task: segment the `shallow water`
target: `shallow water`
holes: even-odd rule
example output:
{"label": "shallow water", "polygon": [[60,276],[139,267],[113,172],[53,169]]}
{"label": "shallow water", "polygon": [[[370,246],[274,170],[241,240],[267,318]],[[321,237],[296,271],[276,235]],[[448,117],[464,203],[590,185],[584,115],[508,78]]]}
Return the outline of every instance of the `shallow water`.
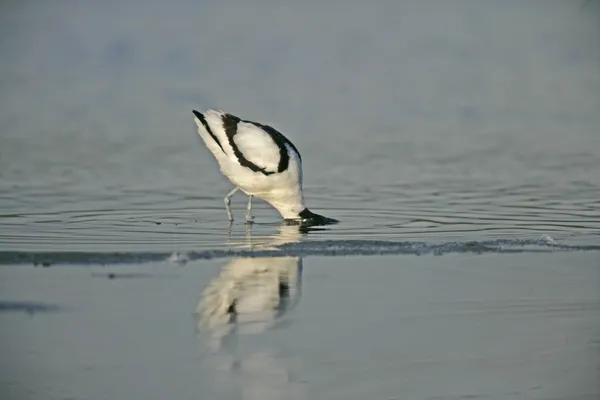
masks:
{"label": "shallow water", "polygon": [[[600,367],[600,281],[597,252],[560,253],[547,254],[473,255],[406,257],[273,257],[189,262],[185,267],[159,263],[138,266],[37,268],[0,266],[0,291],[4,299],[12,299],[10,306],[0,302],[0,389],[5,399],[71,398],[102,399],[127,398],[162,399],[172,397],[183,399],[467,399],[597,399],[600,393],[597,378]],[[231,320],[232,308],[237,316]]]}
{"label": "shallow water", "polygon": [[[303,154],[308,208],[343,221],[339,225],[306,236],[311,239],[420,240],[479,240],[497,238],[535,239],[546,233],[554,238],[597,244],[600,227],[600,55],[597,1],[582,5],[558,1],[539,5],[500,1],[488,5],[465,1],[437,2],[435,7],[415,2],[349,7],[340,14],[338,7],[306,4],[275,7],[269,1],[255,4],[256,15],[248,21],[245,6],[143,3],[148,5],[78,2],[78,6],[49,4],[3,6],[0,111],[0,249],[27,251],[177,251],[226,248],[227,226],[222,198],[231,188],[195,133],[191,110],[218,106],[245,117],[271,123],[292,139]],[[280,217],[274,210],[257,200],[255,236],[272,236],[278,233]],[[233,238],[244,238],[243,215],[245,200],[241,194],[233,198],[237,218]]]}
{"label": "shallow water", "polygon": [[[431,2],[299,2],[289,5],[273,1],[211,3],[190,1],[83,2],[14,2],[0,6],[0,291],[1,394],[3,398],[405,398],[442,399],[479,398],[596,399],[600,390],[592,385],[597,374],[600,219],[600,7],[599,1],[485,2],[454,0]],[[274,125],[293,141],[303,155],[305,196],[310,210],[340,220],[340,224],[307,230],[281,224],[281,217],[262,201],[254,201],[255,225],[244,224],[245,196],[234,196],[235,223],[228,226],[222,198],[232,188],[195,132],[192,110],[219,107],[243,117]],[[214,337],[198,327],[191,314],[211,282],[231,284],[249,295],[239,313],[253,319],[250,324],[224,324],[226,346],[216,349]],[[272,286],[288,278],[289,258],[302,264],[302,291],[292,293],[294,285]],[[236,296],[216,289],[222,306]],[[231,314],[216,306],[218,323]],[[273,306],[273,299],[285,295],[285,307]],[[261,334],[247,336],[246,327]]]}

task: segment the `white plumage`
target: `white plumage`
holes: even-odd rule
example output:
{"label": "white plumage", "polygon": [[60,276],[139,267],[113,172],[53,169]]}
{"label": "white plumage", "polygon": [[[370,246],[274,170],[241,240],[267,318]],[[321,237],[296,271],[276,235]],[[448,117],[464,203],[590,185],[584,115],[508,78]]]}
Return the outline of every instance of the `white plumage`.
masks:
{"label": "white plumage", "polygon": [[230,197],[240,188],[249,198],[246,217],[252,223],[251,204],[253,196],[263,199],[273,206],[286,220],[307,221],[317,224],[333,223],[337,221],[313,213],[305,207],[302,186],[302,161],[299,151],[289,140],[273,127],[252,121],[243,120],[236,116],[219,110],[209,109],[203,113],[193,110],[199,134],[216,159],[222,172],[236,187],[225,198],[226,210],[230,221],[234,220],[230,206]]}
{"label": "white plumage", "polygon": [[246,332],[255,330],[263,331],[274,324],[288,311],[294,308],[301,296],[302,258],[298,257],[270,257],[266,258],[235,258],[223,266],[219,275],[204,289],[196,310],[198,321],[197,327],[199,331],[207,329],[215,339],[219,339],[231,333],[235,328],[239,328]]}

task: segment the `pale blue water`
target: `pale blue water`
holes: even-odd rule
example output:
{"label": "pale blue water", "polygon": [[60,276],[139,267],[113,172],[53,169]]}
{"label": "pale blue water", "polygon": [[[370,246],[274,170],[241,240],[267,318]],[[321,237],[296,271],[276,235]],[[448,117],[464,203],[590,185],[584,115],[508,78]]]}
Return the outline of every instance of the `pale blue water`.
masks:
{"label": "pale blue water", "polygon": [[[597,312],[596,284],[600,238],[600,2],[596,1],[349,1],[281,3],[269,0],[251,2],[142,1],[11,2],[0,5],[0,260],[3,275],[0,308],[5,325],[2,352],[25,346],[3,362],[4,389],[28,376],[34,392],[6,392],[17,398],[45,398],[43,387],[66,381],[64,398],[148,397],[154,386],[132,371],[150,364],[140,354],[147,354],[156,375],[163,355],[171,398],[270,398],[239,382],[239,391],[218,395],[213,381],[201,377],[202,389],[214,394],[203,396],[192,381],[168,372],[185,347],[143,350],[131,361],[117,351],[107,364],[132,366],[118,378],[128,380],[120,390],[101,392],[99,381],[109,386],[117,371],[96,368],[104,350],[91,350],[83,364],[49,351],[62,336],[69,343],[80,329],[97,329],[102,338],[123,324],[116,305],[106,305],[113,293],[87,269],[102,264],[134,275],[130,283],[142,316],[173,312],[139,300],[152,298],[155,283],[168,293],[190,296],[179,280],[143,280],[148,268],[200,270],[196,285],[205,288],[232,257],[302,257],[313,282],[329,279],[322,313],[312,307],[296,324],[296,333],[283,326],[277,335],[285,348],[303,337],[315,347],[294,350],[308,367],[298,372],[306,398],[458,398],[474,394],[486,398],[559,398],[580,383],[577,373],[544,369],[547,348],[535,350],[535,339],[559,326],[569,344],[567,360],[597,368],[590,357],[597,343],[583,338],[600,325],[591,312],[578,321],[550,315],[539,330],[480,318],[474,339],[487,343],[489,331],[519,330],[530,361],[509,358],[501,347],[487,360],[482,348],[463,349],[475,360],[462,374],[429,375],[428,362],[454,364],[443,356],[441,336],[420,342],[428,352],[415,364],[404,364],[360,348],[372,333],[382,348],[411,348],[411,339],[431,329],[445,331],[427,311],[424,324],[401,337],[398,325],[381,324],[389,310],[376,300],[385,285],[391,297],[406,277],[394,267],[436,259],[448,280],[447,289],[461,294],[465,287],[451,272],[481,253],[478,263],[509,279],[515,258],[524,269],[522,290],[512,295],[510,285],[500,285],[508,302],[515,295],[537,304],[578,304],[579,299]],[[245,197],[234,197],[235,224],[228,228],[222,197],[232,188],[195,132],[191,110],[219,107],[241,116],[274,125],[294,142],[303,155],[306,197],[309,209],[340,220],[340,224],[306,232],[282,225],[278,214],[259,200],[255,202],[256,225],[244,225]],[[354,278],[373,263],[381,263],[377,274],[363,283],[363,308],[382,320],[376,323],[339,300],[336,282]],[[364,333],[354,341],[322,344],[317,334],[307,339],[301,332],[315,330],[336,338],[355,329]],[[90,302],[84,320],[54,307],[75,308],[84,299]],[[14,321],[12,311],[33,313],[40,326]],[[500,359],[505,372],[517,364],[522,386],[506,374],[494,375]],[[187,321],[183,315],[169,326],[175,334],[188,335]],[[74,280],[88,288],[54,303]],[[32,329],[45,331],[58,318],[54,339],[28,335]],[[353,266],[323,275],[318,262]],[[406,375],[417,389],[405,391],[398,374]],[[271,393],[271,398],[294,398],[285,388]],[[35,364],[26,349],[45,348]],[[140,340],[149,332],[136,322],[132,328]],[[441,381],[439,390],[426,391],[428,378]],[[561,277],[572,276],[579,283],[560,288]],[[597,398],[598,389],[577,392],[580,398]],[[362,391],[341,390],[351,383],[365,382]],[[546,392],[524,389],[554,382]],[[482,380],[472,393],[458,387]],[[470,328],[464,325],[453,334],[469,336]],[[490,275],[483,285],[492,289],[497,282]],[[84,378],[78,375],[88,367],[96,371]],[[462,313],[463,303],[452,303],[451,309]],[[311,296],[304,292],[298,311]],[[381,362],[381,368],[369,369],[369,362]],[[410,294],[392,304],[405,304]],[[57,373],[51,366],[66,362]],[[417,313],[423,304],[411,303]]]}
{"label": "pale blue water", "polygon": [[[57,266],[46,268],[0,266],[0,293],[13,304],[0,308],[0,391],[5,399],[113,399],[128,398],[163,399],[460,399],[597,399],[600,343],[600,278],[597,252],[561,252],[550,254],[415,256],[293,257],[246,258],[189,262],[184,268],[164,263],[105,267]],[[227,310],[234,300],[240,316],[228,325]],[[288,282],[287,296],[277,297],[279,282]]]}
{"label": "pale blue water", "polygon": [[[226,222],[222,199],[232,185],[219,174],[214,160],[195,133],[191,110],[218,106],[248,118],[271,123],[292,139],[303,154],[308,207],[344,222],[315,237],[320,239],[441,240],[500,238],[536,238],[543,234],[565,239],[597,241],[600,224],[600,64],[598,2],[582,7],[576,2],[411,2],[380,2],[377,6],[343,3],[282,5],[264,0],[251,5],[184,2],[35,3],[2,5],[1,23],[0,166],[1,250],[163,251],[223,248]],[[256,235],[276,235],[279,215],[258,201]],[[234,234],[242,236],[244,196],[234,198],[238,221]]]}

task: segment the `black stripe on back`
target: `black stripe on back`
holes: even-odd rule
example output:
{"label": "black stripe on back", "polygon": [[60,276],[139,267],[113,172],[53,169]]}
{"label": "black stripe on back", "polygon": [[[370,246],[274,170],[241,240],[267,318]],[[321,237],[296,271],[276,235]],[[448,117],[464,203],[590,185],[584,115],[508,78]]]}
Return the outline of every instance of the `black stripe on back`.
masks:
{"label": "black stripe on back", "polygon": [[252,124],[262,129],[267,132],[276,145],[280,148],[280,160],[278,166],[278,172],[283,172],[288,168],[289,164],[289,155],[287,150],[286,145],[287,144],[293,149],[301,160],[301,157],[299,152],[292,142],[290,141],[282,134],[273,127],[252,121],[243,120],[243,122]]}
{"label": "black stripe on back", "polygon": [[242,166],[246,167],[255,172],[260,172],[265,175],[270,175],[275,173],[275,172],[267,170],[258,166],[247,159],[246,159],[237,146],[234,140],[234,136],[238,133],[237,132],[238,125],[241,120],[236,116],[227,113],[222,115],[223,124],[229,143],[233,150],[234,154]]}
{"label": "black stripe on back", "polygon": [[224,149],[215,135],[212,131],[207,122],[203,114],[195,110],[193,110],[194,115],[200,120],[202,124],[209,134],[221,149],[224,153]]}

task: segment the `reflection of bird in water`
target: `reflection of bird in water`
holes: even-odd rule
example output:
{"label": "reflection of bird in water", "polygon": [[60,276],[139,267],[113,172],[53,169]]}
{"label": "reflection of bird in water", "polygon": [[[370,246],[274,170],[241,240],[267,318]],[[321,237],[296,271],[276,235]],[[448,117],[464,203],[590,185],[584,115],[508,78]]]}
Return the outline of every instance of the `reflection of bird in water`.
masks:
{"label": "reflection of bird in water", "polygon": [[306,232],[301,227],[297,225],[281,224],[278,228],[278,233],[274,234],[255,234],[253,225],[247,225],[245,229],[245,235],[232,235],[231,230],[229,233],[228,244],[235,248],[257,250],[278,250],[277,246],[288,243],[298,243]]}
{"label": "reflection of bird in water", "polygon": [[[213,370],[215,390],[223,393],[225,398],[256,399],[306,399],[304,384],[295,378],[298,360],[270,339],[270,335],[277,336],[280,332],[273,328],[282,328],[290,325],[289,311],[295,307],[301,296],[302,258],[287,257],[235,258],[223,265],[218,276],[212,280],[204,290],[197,306],[197,329],[211,350],[202,361]],[[279,244],[299,242],[304,233],[300,226],[282,224],[277,234],[256,235],[252,233],[252,225],[247,226],[245,236],[229,241],[235,247],[256,250],[276,250]],[[261,334],[248,337],[244,341],[244,334]]]}
{"label": "reflection of bird in water", "polygon": [[237,258],[224,265],[219,276],[215,278],[203,292],[202,297],[197,307],[198,329],[207,331],[219,347],[223,339],[234,333],[257,333],[262,332],[284,321],[283,317],[287,311],[293,308],[299,300],[301,292],[302,259],[298,257],[269,257],[267,258]]}
{"label": "reflection of bird in water", "polygon": [[197,306],[198,330],[207,339],[206,343],[212,350],[203,360],[214,372],[214,390],[222,392],[225,398],[256,399],[306,399],[303,382],[295,378],[296,360],[272,341],[262,335],[242,340],[242,334],[278,334],[273,328],[289,325],[288,311],[295,307],[301,296],[302,259],[298,257],[267,257],[263,258],[236,258],[225,264],[218,275],[204,290]]}

